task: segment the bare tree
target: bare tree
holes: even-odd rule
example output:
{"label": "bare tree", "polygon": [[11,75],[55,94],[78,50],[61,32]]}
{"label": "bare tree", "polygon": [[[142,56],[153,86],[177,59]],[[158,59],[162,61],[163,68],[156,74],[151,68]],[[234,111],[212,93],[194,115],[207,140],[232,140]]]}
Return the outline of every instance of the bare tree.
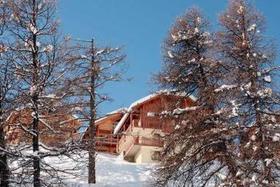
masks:
{"label": "bare tree", "polygon": [[[5,121],[9,115],[11,111],[12,106],[11,103],[15,96],[12,91],[13,89],[13,84],[15,83],[13,74],[12,70],[13,68],[12,64],[7,61],[6,60],[6,56],[7,48],[1,41],[0,48],[0,186],[4,187],[8,187],[9,185],[9,177],[10,173],[8,163],[8,156],[10,153],[7,148],[6,141],[5,137],[6,137],[5,130],[4,132],[5,125]],[[1,21],[0,30],[0,35],[3,35],[6,27],[6,21],[8,14],[7,8],[5,2],[0,2],[0,23]]]}
{"label": "bare tree", "polygon": [[220,17],[220,23],[223,28],[217,35],[218,40],[217,45],[218,49],[224,57],[224,62],[228,64],[231,70],[227,75],[228,81],[234,84],[235,88],[227,98],[235,114],[228,117],[230,126],[238,125],[239,133],[235,136],[239,143],[235,156],[239,162],[238,171],[234,180],[232,179],[225,180],[229,184],[235,183],[245,186],[251,185],[264,186],[275,186],[279,185],[279,149],[279,92],[277,84],[273,84],[272,80],[278,73],[279,68],[275,66],[275,48],[272,41],[267,39],[264,33],[264,18],[247,0],[231,0],[228,8]]}
{"label": "bare tree", "polygon": [[11,112],[12,108],[12,102],[14,101],[15,95],[13,91],[13,84],[15,83],[13,73],[11,70],[13,69],[12,64],[6,61],[5,60],[3,52],[5,51],[5,46],[1,45],[2,49],[0,53],[1,57],[0,58],[1,59],[0,66],[0,185],[4,187],[8,187],[9,181],[9,174],[8,157],[11,154],[6,145],[6,141],[5,136],[6,138],[5,129],[5,122]]}
{"label": "bare tree", "polygon": [[73,66],[72,80],[68,82],[68,89],[73,93],[72,97],[77,97],[80,99],[73,103],[76,107],[76,111],[77,113],[83,121],[88,122],[88,128],[89,136],[86,142],[87,143],[85,148],[87,149],[89,154],[88,177],[88,183],[96,183],[96,155],[95,140],[96,130],[95,121],[97,117],[97,111],[100,104],[111,99],[106,94],[102,94],[102,88],[110,82],[118,81],[122,80],[122,76],[123,70],[121,65],[124,61],[125,55],[121,54],[121,48],[110,48],[112,47],[99,48],[95,46],[94,40],[88,41],[84,41],[80,40],[78,43],[88,43],[91,45],[84,45],[78,44],[78,48],[80,49],[80,53],[77,59]]}
{"label": "bare tree", "polygon": [[[12,56],[7,60],[13,67],[16,77],[19,82],[17,89],[19,96],[17,99],[18,110],[25,110],[29,115],[32,120],[16,121],[16,124],[11,124],[23,130],[32,143],[28,142],[21,142],[22,144],[17,146],[13,151],[17,156],[18,168],[13,168],[14,177],[13,182],[17,183],[21,185],[32,183],[35,187],[52,185],[63,182],[59,175],[62,173],[68,173],[69,170],[59,168],[47,162],[46,158],[55,157],[59,158],[63,156],[71,159],[71,153],[76,149],[76,145],[71,142],[65,142],[64,147],[50,147],[42,144],[41,137],[45,134],[57,134],[62,133],[62,127],[58,128],[52,125],[61,125],[65,123],[49,124],[54,122],[48,119],[57,119],[58,114],[64,116],[70,114],[71,110],[66,107],[63,100],[67,93],[62,91],[65,75],[68,69],[67,63],[73,60],[71,55],[73,51],[68,48],[68,42],[60,39],[58,35],[58,23],[55,19],[55,15],[56,1],[52,0],[48,1],[42,0],[29,0],[25,1],[17,0],[7,1],[5,5],[9,13],[7,28],[6,39],[4,45]],[[29,177],[32,175],[33,179]]]}

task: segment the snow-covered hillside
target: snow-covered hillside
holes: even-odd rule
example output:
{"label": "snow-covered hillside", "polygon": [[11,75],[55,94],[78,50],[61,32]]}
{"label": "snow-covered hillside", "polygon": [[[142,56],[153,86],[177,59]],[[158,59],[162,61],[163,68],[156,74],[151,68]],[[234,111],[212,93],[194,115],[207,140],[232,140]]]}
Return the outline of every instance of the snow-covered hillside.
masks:
{"label": "snow-covered hillside", "polygon": [[[97,187],[146,187],[151,186],[152,178],[152,173],[153,165],[149,164],[141,164],[141,165],[124,161],[120,156],[115,156],[102,153],[99,153],[97,157],[97,184],[90,186]],[[87,183],[87,169],[86,165],[80,169],[80,175],[76,178],[71,179],[67,179],[67,182],[70,187],[90,187]],[[61,163],[63,168],[72,165],[72,161],[66,162]]]}

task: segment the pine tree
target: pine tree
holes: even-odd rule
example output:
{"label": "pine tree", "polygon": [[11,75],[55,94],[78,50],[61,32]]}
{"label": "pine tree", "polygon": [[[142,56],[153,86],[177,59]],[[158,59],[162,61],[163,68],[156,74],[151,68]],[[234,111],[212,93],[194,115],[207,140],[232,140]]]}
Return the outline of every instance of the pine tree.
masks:
{"label": "pine tree", "polygon": [[279,92],[272,83],[273,76],[277,75],[278,68],[274,65],[275,50],[271,41],[266,40],[263,34],[264,28],[264,19],[246,0],[230,1],[229,8],[221,15],[220,20],[223,29],[205,41],[203,37],[205,31],[198,26],[198,22],[204,23],[196,10],[189,11],[185,16],[178,20],[173,28],[165,46],[165,65],[163,70],[156,78],[163,87],[179,92],[196,95],[197,99],[194,106],[181,110],[176,108],[167,115],[175,120],[177,124],[171,134],[166,136],[166,143],[162,153],[163,159],[161,163],[162,167],[158,170],[158,185],[172,184],[176,186],[189,186],[194,185],[205,186],[209,185],[238,186],[256,185],[261,186],[274,186],[279,184],[278,170],[279,162],[278,156],[279,150],[279,129],[278,125],[279,117]]}
{"label": "pine tree", "polygon": [[227,70],[223,63],[217,60],[213,46],[214,39],[213,35],[208,32],[208,23],[197,8],[189,10],[184,16],[179,18],[171,30],[170,35],[166,41],[164,46],[165,62],[163,70],[156,78],[162,87],[170,89],[176,92],[183,93],[187,96],[191,94],[196,96],[195,106],[182,110],[178,114],[178,108],[174,108],[170,113],[169,117],[173,118],[176,122],[175,130],[171,134],[166,136],[166,143],[162,153],[163,159],[161,162],[162,166],[158,171],[157,176],[157,184],[162,185],[171,184],[177,186],[197,185],[206,186],[222,180],[220,174],[226,170],[232,173],[232,165],[235,165],[234,161],[228,153],[229,152],[228,141],[225,135],[232,129],[226,129],[223,122],[223,116],[225,112],[221,110],[220,93],[215,91],[217,89],[231,89],[231,86],[221,87],[223,75]]}
{"label": "pine tree", "polygon": [[230,183],[236,183],[243,186],[253,185],[262,186],[275,186],[279,185],[279,152],[279,93],[277,89],[277,85],[272,82],[274,76],[278,74],[278,69],[275,64],[275,49],[272,41],[268,40],[264,34],[264,17],[250,4],[245,0],[232,0],[227,10],[220,16],[220,23],[223,28],[217,35],[218,41],[217,47],[224,58],[224,61],[229,65],[231,70],[226,77],[232,77],[226,81],[233,83],[236,87],[228,99],[232,105],[233,114],[228,117],[228,123],[232,126],[238,126],[239,131],[236,135],[236,139],[238,143],[238,148],[236,151],[236,158],[239,162],[238,170],[236,179],[227,180]]}

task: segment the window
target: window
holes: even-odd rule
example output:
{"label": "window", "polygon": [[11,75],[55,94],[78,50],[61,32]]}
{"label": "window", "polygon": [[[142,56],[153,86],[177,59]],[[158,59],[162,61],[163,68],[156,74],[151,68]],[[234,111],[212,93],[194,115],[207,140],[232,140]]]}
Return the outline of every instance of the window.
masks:
{"label": "window", "polygon": [[160,160],[160,151],[154,151],[151,156],[151,159],[154,160]]}
{"label": "window", "polygon": [[159,133],[155,133],[153,136],[153,138],[158,139],[158,140],[161,139],[161,135]]}

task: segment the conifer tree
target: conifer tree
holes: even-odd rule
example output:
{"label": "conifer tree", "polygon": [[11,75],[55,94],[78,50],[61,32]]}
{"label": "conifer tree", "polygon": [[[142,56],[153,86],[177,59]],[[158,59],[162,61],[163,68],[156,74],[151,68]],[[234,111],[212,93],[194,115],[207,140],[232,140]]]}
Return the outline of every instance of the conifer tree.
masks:
{"label": "conifer tree", "polygon": [[274,78],[278,73],[279,68],[275,65],[275,48],[272,41],[267,39],[264,33],[264,18],[247,0],[231,0],[228,8],[220,17],[220,23],[222,27],[222,31],[217,33],[217,48],[224,58],[224,62],[227,63],[231,71],[227,74],[228,80],[226,81],[236,86],[228,97],[229,105],[231,102],[232,113],[228,118],[228,124],[232,126],[238,126],[238,133],[236,133],[236,138],[238,146],[236,150],[236,159],[239,163],[235,181],[232,179],[227,180],[229,184],[233,183],[245,186],[251,185],[264,186],[275,186],[279,185],[279,152],[279,94],[278,85]]}
{"label": "conifer tree", "polygon": [[227,87],[220,88],[221,80],[224,74],[227,70],[220,61],[216,59],[213,46],[213,35],[208,32],[208,23],[197,8],[189,10],[185,15],[177,19],[176,23],[172,28],[164,46],[164,66],[163,70],[156,78],[162,87],[170,89],[175,92],[184,93],[188,96],[195,95],[196,99],[192,107],[184,109],[173,108],[175,110],[168,113],[171,114],[163,117],[172,117],[176,122],[175,130],[171,134],[166,136],[166,144],[162,152],[163,160],[161,161],[162,166],[158,171],[157,184],[162,185],[171,184],[176,186],[195,185],[207,186],[213,182],[220,180],[219,172],[226,170],[233,165],[233,159],[228,155],[228,151],[226,135],[222,134],[229,129],[224,129],[223,118],[224,112],[220,110],[220,96],[219,92],[215,92],[216,89],[231,89]]}
{"label": "conifer tree", "polygon": [[[266,39],[263,34],[264,30],[264,18],[254,7],[244,0],[231,1],[228,8],[220,17],[221,30],[209,39],[214,41],[212,45],[202,40],[198,31],[203,30],[195,24],[202,17],[197,15],[197,11],[191,10],[175,24],[165,46],[165,65],[163,70],[156,78],[163,87],[177,91],[195,95],[197,99],[193,106],[182,110],[176,109],[166,114],[177,122],[173,132],[166,136],[166,144],[163,150],[162,166],[158,171],[158,185],[172,184],[178,186],[204,186],[211,185],[234,186],[247,186],[251,185],[264,186],[274,186],[279,184],[279,160],[277,155],[279,151],[279,94],[276,83],[271,82],[276,75],[279,68],[275,66],[275,49],[272,42]],[[205,50],[196,50],[203,45]]]}

